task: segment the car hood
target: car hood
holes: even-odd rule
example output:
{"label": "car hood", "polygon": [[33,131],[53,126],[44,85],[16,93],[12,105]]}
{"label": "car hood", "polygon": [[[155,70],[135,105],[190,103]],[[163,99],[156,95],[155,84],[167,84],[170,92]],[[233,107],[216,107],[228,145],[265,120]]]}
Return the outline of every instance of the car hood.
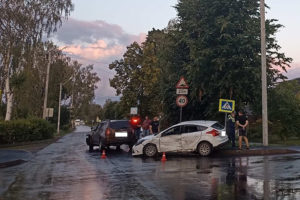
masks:
{"label": "car hood", "polygon": [[149,140],[155,137],[155,135],[149,135],[142,138],[144,140]]}

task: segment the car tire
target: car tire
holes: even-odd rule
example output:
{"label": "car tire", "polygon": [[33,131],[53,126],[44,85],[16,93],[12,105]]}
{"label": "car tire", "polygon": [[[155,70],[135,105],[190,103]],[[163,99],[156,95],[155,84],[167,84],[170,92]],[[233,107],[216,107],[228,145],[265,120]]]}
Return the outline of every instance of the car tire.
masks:
{"label": "car tire", "polygon": [[146,155],[148,157],[153,157],[157,155],[157,149],[155,145],[153,144],[148,144],[144,147],[143,151],[144,155]]}
{"label": "car tire", "polygon": [[201,142],[198,146],[197,148],[198,152],[201,156],[207,156],[211,154],[212,150],[212,145],[208,142]]}

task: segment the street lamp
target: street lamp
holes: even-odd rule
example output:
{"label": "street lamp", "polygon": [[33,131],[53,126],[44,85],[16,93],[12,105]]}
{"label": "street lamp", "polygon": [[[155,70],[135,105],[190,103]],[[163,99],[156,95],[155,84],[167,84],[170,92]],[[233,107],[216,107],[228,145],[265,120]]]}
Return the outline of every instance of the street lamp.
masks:
{"label": "street lamp", "polygon": [[47,69],[46,78],[45,89],[45,93],[43,107],[43,119],[46,119],[47,115],[46,109],[47,111],[47,106],[48,90],[49,80],[50,66],[52,61],[51,52],[53,50],[49,50],[48,55],[48,60]]}
{"label": "street lamp", "polygon": [[[72,80],[75,75],[73,76],[72,76],[66,81],[64,83],[60,82],[59,98],[58,107],[58,114],[57,129],[57,133],[59,136],[60,130],[60,124],[61,108],[61,102],[62,90],[62,86],[71,80]],[[73,99],[72,100],[73,102]]]}
{"label": "street lamp", "polygon": [[[51,52],[57,49],[55,49],[54,47],[54,49],[50,49],[48,53],[48,60],[47,69],[46,78],[45,89],[45,93],[43,107],[43,119],[46,119],[47,117],[47,104],[48,92],[49,80],[50,68],[52,60]],[[66,48],[68,48],[68,46],[66,46],[61,49],[58,49],[61,51]]]}
{"label": "street lamp", "polygon": [[266,62],[266,38],[265,19],[265,4],[264,0],[260,0],[260,7],[261,27],[261,60],[262,78],[261,76],[262,82],[262,116],[263,144],[264,146],[268,146],[268,121],[267,102],[267,85]]}

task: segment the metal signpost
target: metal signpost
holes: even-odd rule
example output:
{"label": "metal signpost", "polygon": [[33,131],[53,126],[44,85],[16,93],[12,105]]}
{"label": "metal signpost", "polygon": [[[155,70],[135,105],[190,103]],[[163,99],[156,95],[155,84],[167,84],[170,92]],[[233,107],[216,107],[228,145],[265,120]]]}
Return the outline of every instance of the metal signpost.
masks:
{"label": "metal signpost", "polygon": [[51,118],[49,117],[53,117],[54,109],[55,108],[46,108],[46,117]]}
{"label": "metal signpost", "polygon": [[189,87],[185,79],[183,78],[185,77],[181,77],[179,81],[177,82],[176,87],[176,94],[180,96],[177,96],[176,101],[177,106],[181,107],[180,108],[180,123],[182,120],[182,108],[187,105],[188,101],[188,99],[185,95],[189,94],[188,93],[188,89]]}
{"label": "metal signpost", "polygon": [[138,108],[136,107],[131,107],[130,110],[130,114],[132,115],[136,115],[138,112]]}
{"label": "metal signpost", "polygon": [[235,101],[233,100],[224,99],[220,99],[219,102],[219,112],[224,112],[225,114],[225,131],[226,129],[227,113],[232,113],[235,109]]}

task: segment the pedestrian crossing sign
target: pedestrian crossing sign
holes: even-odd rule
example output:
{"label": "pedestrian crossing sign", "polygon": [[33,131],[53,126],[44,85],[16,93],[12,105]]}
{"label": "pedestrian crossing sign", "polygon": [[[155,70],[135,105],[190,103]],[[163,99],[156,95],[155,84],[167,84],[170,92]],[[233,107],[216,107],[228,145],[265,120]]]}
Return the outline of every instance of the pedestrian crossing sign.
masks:
{"label": "pedestrian crossing sign", "polygon": [[230,113],[234,111],[235,107],[235,101],[233,100],[224,99],[220,99],[219,102],[219,112],[223,112]]}

